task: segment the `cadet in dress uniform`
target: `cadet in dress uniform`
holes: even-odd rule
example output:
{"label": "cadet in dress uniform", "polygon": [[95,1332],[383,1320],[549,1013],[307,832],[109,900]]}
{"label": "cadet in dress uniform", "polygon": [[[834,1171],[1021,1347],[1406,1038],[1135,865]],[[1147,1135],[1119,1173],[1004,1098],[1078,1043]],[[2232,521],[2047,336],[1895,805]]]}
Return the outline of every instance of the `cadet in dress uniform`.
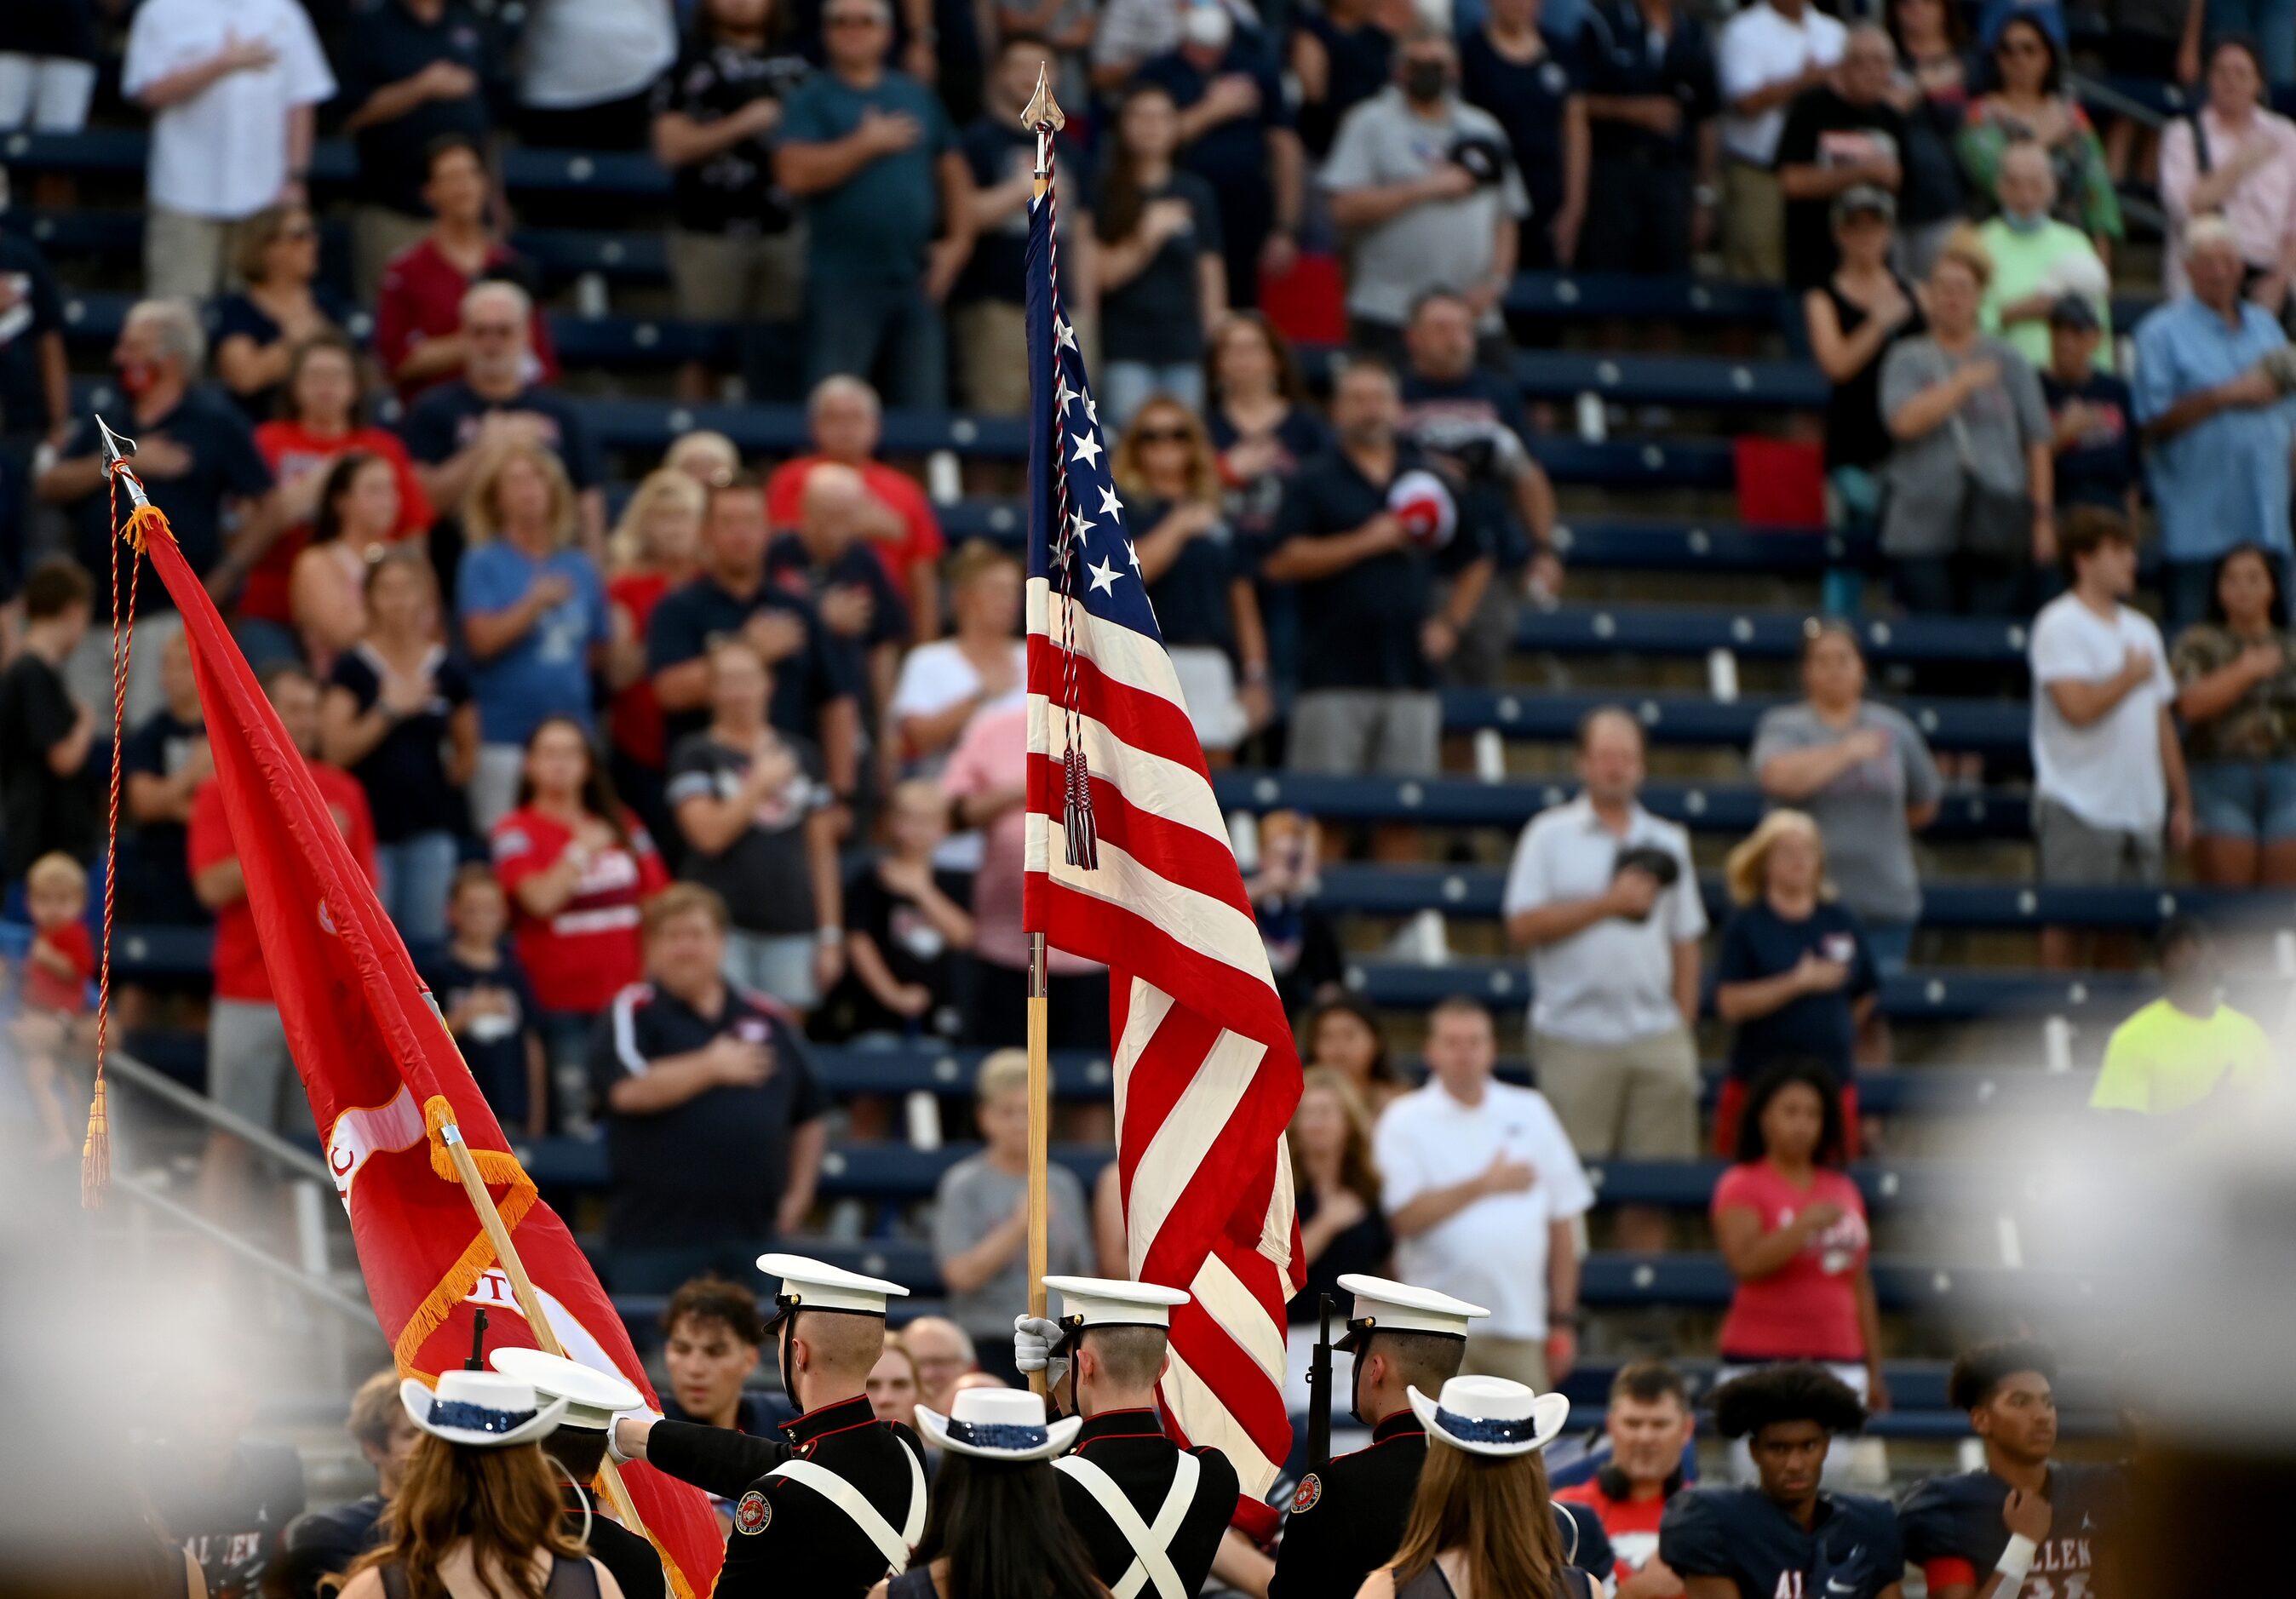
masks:
{"label": "cadet in dress uniform", "polygon": [[1683,1578],[1693,1599],[1900,1599],[1904,1560],[1894,1509],[1884,1498],[1823,1490],[1822,1471],[1833,1435],[1858,1431],[1866,1415],[1855,1391],[1819,1365],[1799,1364],[1766,1367],[1726,1383],[1714,1395],[1718,1431],[1726,1439],[1746,1438],[1759,1479],[1759,1485],[1691,1488],[1669,1500],[1660,1524],[1659,1556]]}
{"label": "cadet in dress uniform", "polygon": [[[1374,1431],[1368,1447],[1316,1464],[1295,1488],[1269,1594],[1271,1599],[1316,1599],[1354,1595],[1370,1571],[1391,1560],[1398,1550],[1428,1449],[1425,1430],[1409,1402],[1409,1390],[1439,1391],[1463,1363],[1468,1324],[1488,1311],[1445,1294],[1370,1275],[1349,1274],[1337,1283],[1355,1297],[1345,1335],[1333,1347],[1354,1352],[1350,1414]],[[1312,1402],[1328,1416],[1331,1398],[1328,1382],[1318,1384]]]}
{"label": "cadet in dress uniform", "polygon": [[[1542,1395],[1510,1378],[1473,1375],[1451,1378],[1433,1399],[1414,1386],[1407,1394],[1412,1411],[1432,1442],[1397,1553],[1365,1581],[1357,1599],[1455,1599],[1454,1571],[1479,1595],[1489,1590],[1517,1599],[1600,1599],[1603,1586],[1587,1571],[1571,1568],[1560,1535],[1568,1520],[1554,1517],[1543,1466],[1535,1457],[1569,1423],[1570,1401],[1558,1392]],[[1500,1530],[1512,1517],[1545,1509],[1555,1531],[1526,1540]]]}
{"label": "cadet in dress uniform", "polygon": [[1120,1599],[1187,1599],[1201,1590],[1236,1506],[1240,1483],[1233,1464],[1215,1447],[1179,1448],[1165,1432],[1154,1390],[1168,1364],[1170,1309],[1189,1300],[1187,1293],[1150,1283],[1050,1275],[1044,1283],[1062,1298],[1061,1319],[1015,1317],[1015,1361],[1021,1372],[1045,1371],[1056,1405],[1066,1377],[1069,1409],[1083,1422],[1074,1451],[1054,1461],[1065,1512],[1088,1546],[1098,1575]]}
{"label": "cadet in dress uniform", "polygon": [[734,1505],[718,1599],[801,1595],[809,1599],[857,1599],[882,1577],[902,1571],[924,1528],[927,1496],[922,1444],[907,1426],[876,1420],[865,1393],[866,1375],[882,1353],[887,1299],[908,1292],[899,1285],[803,1257],[775,1253],[758,1257],[758,1268],[783,1283],[767,1330],[776,1338],[785,1391],[800,1413],[775,1441],[699,1424],[628,1416],[619,1420],[613,1435],[616,1458],[638,1458]]}
{"label": "cadet in dress uniform", "polygon": [[1915,1486],[1898,1510],[1906,1559],[1923,1568],[1932,1599],[1972,1599],[1991,1584],[1990,1599],[2040,1599],[2044,1594],[2090,1599],[2120,1592],[2112,1540],[2125,1524],[2126,1478],[2116,1465],[2052,1463],[2058,1431],[2054,1353],[2038,1342],[2015,1339],[1982,1345],[1965,1352],[1953,1367],[1948,1393],[1954,1407],[1966,1410],[1985,1452],[1982,1470],[1933,1477]]}
{"label": "cadet in dress uniform", "polygon": [[607,1454],[608,1433],[618,1413],[632,1410],[643,1402],[638,1390],[619,1377],[534,1349],[509,1348],[494,1350],[488,1358],[496,1372],[529,1383],[545,1400],[564,1398],[568,1404],[554,1430],[542,1439],[543,1451],[563,1477],[562,1492],[570,1523],[581,1528],[588,1552],[614,1576],[627,1599],[665,1599],[667,1586],[660,1559],[649,1538],[603,1514],[587,1486]]}

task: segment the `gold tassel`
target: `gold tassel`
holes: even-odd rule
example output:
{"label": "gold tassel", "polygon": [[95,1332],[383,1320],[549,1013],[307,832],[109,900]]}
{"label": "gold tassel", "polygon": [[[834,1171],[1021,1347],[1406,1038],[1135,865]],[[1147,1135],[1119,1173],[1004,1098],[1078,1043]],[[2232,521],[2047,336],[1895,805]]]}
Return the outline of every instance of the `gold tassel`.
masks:
{"label": "gold tassel", "polygon": [[111,1148],[106,1104],[106,1086],[99,1071],[94,1086],[82,1157],[81,1193],[84,1210],[101,1210],[111,1173]]}

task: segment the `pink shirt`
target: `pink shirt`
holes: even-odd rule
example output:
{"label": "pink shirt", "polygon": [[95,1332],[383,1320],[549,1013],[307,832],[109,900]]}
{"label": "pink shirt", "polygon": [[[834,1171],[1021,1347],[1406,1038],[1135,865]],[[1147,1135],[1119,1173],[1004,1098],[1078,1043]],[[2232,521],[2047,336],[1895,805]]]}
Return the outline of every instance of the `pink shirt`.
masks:
{"label": "pink shirt", "polygon": [[[2254,113],[2245,136],[2237,136],[2207,107],[2199,113],[2207,139],[2211,171],[2222,171],[2245,143],[2262,140],[2273,146],[2276,155],[2250,172],[2218,209],[2235,231],[2244,261],[2258,267],[2276,265],[2284,241],[2296,235],[2296,121],[2260,109]],[[2161,137],[2159,187],[2176,238],[2192,217],[2191,196],[2202,180],[2191,120],[2180,118],[2169,123]],[[2186,291],[2181,247],[2166,251],[2166,286],[2172,296]]]}
{"label": "pink shirt", "polygon": [[1718,1185],[1710,1207],[1715,1218],[1726,1210],[1747,1209],[1757,1212],[1764,1235],[1777,1231],[1809,1205],[1823,1201],[1838,1205],[1843,1213],[1834,1224],[1808,1242],[1787,1264],[1764,1279],[1740,1282],[1719,1335],[1719,1348],[1726,1359],[1798,1359],[1858,1363],[1866,1356],[1857,1318],[1854,1283],[1856,1271],[1869,1259],[1870,1241],[1862,1196],[1853,1181],[1839,1171],[1819,1168],[1808,1192],[1789,1184],[1766,1160],[1730,1167]]}
{"label": "pink shirt", "polygon": [[[975,882],[972,908],[976,922],[975,954],[981,960],[1006,968],[1026,969],[1029,939],[1021,923],[1027,813],[1025,805],[1013,805],[983,827],[983,857]],[[1027,704],[1017,702],[1005,708],[983,710],[966,726],[940,776],[944,793],[954,801],[1025,781],[1029,715]],[[1048,954],[1048,971],[1058,975],[1078,975],[1103,970],[1099,964],[1054,949]]]}

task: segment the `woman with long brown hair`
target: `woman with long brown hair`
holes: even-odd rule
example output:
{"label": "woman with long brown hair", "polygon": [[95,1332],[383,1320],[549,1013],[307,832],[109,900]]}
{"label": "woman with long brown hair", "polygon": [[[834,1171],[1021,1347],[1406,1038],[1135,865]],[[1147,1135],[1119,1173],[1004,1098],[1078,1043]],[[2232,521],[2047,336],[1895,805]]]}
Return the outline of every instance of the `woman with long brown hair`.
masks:
{"label": "woman with long brown hair", "polygon": [[556,1477],[538,1442],[556,1427],[569,1403],[562,1398],[542,1406],[530,1384],[498,1373],[454,1370],[441,1373],[435,1393],[414,1378],[402,1383],[402,1401],[414,1425],[427,1436],[417,1445],[398,1492],[378,1522],[384,1541],[357,1560],[340,1590],[340,1599],[622,1599],[622,1589],[604,1566],[588,1556],[564,1516]]}
{"label": "woman with long brown hair", "polygon": [[1487,1375],[1447,1379],[1436,1400],[1412,1387],[1407,1396],[1427,1434],[1430,1446],[1400,1547],[1392,1562],[1371,1573],[1356,1599],[1589,1599],[1602,1591],[1595,1578],[1568,1564],[1539,1453],[1569,1421],[1569,1400],[1559,1393],[1538,1394],[1522,1383]]}
{"label": "woman with long brown hair", "polygon": [[1127,504],[1136,570],[1148,594],[1200,741],[1211,765],[1226,765],[1236,744],[1272,718],[1267,647],[1252,575],[1255,561],[1226,515],[1217,458],[1202,423],[1187,406],[1168,394],[1154,394],[1143,401],[1111,455],[1112,477]]}
{"label": "woman with long brown hair", "polygon": [[[1290,1301],[1290,1371],[1302,1375],[1289,1396],[1304,1408],[1308,1397],[1304,1383],[1308,1353],[1318,1338],[1320,1298],[1329,1293],[1336,1303],[1346,1302],[1338,1280],[1342,1274],[1387,1275],[1395,1240],[1381,1204],[1382,1183],[1372,1157],[1372,1117],[1354,1081],[1333,1066],[1312,1064],[1304,1074],[1302,1093],[1286,1136],[1302,1249],[1308,1269],[1307,1284]],[[1349,1387],[1352,1353],[1333,1351],[1335,1393]]]}
{"label": "woman with long brown hair", "polygon": [[1144,83],[1131,90],[1117,112],[1102,182],[1093,209],[1097,248],[1089,258],[1101,313],[1100,402],[1104,422],[1122,429],[1150,394],[1171,393],[1193,408],[1204,401],[1201,360],[1210,332],[1225,314],[1229,299],[1217,195],[1201,177],[1178,164],[1180,119],[1170,93],[1160,86]]}

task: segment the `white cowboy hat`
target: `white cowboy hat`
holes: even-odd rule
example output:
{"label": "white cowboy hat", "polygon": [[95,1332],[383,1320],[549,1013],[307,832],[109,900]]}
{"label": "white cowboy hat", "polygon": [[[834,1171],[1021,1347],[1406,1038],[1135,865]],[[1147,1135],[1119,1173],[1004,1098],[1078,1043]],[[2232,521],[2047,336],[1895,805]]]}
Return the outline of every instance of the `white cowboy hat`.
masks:
{"label": "white cowboy hat", "polygon": [[1494,1376],[1465,1375],[1450,1378],[1443,1385],[1439,1399],[1431,1399],[1414,1386],[1406,1390],[1410,1406],[1430,1434],[1461,1450],[1492,1456],[1510,1456],[1540,1451],[1560,1433],[1569,1421],[1570,1401],[1562,1393],[1538,1394],[1525,1384]]}
{"label": "white cowboy hat", "polygon": [[959,1391],[947,1417],[921,1405],[914,1411],[916,1424],[930,1442],[950,1453],[1011,1463],[1046,1460],[1068,1451],[1083,1426],[1082,1417],[1071,1417],[1046,1425],[1044,1398],[1032,1393],[1018,1390],[976,1388]]}
{"label": "white cowboy hat", "polygon": [[435,1390],[413,1377],[401,1382],[402,1404],[415,1428],[454,1445],[483,1448],[505,1447],[537,1441],[557,1427],[570,1403],[562,1397],[543,1405],[530,1382],[496,1373],[455,1369],[440,1373]]}

